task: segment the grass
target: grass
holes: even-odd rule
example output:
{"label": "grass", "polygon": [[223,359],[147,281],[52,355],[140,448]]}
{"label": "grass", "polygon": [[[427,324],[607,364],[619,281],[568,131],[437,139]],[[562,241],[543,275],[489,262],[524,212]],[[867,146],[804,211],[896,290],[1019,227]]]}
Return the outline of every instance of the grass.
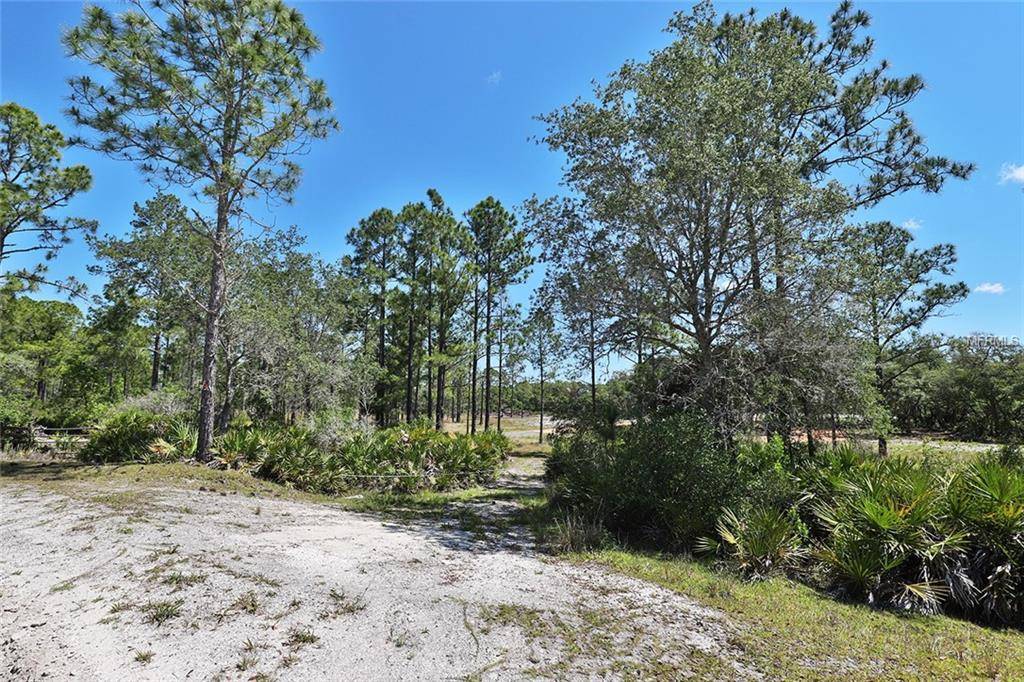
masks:
{"label": "grass", "polygon": [[291,649],[296,650],[308,644],[313,644],[319,641],[319,637],[307,628],[293,627],[288,633],[285,645]]}
{"label": "grass", "polygon": [[328,592],[331,601],[330,606],[318,615],[323,620],[331,619],[343,615],[350,615],[365,610],[367,605],[365,600],[362,595],[354,596],[348,596],[344,590],[333,588]]}
{"label": "grass", "polygon": [[187,574],[179,572],[173,572],[163,578],[162,582],[173,587],[175,591],[203,582],[207,579],[207,576],[202,574]]}
{"label": "grass", "polygon": [[184,600],[162,600],[150,602],[145,605],[141,609],[145,616],[145,622],[154,624],[158,626],[180,615],[180,610]]}
{"label": "grass", "polygon": [[256,614],[260,607],[260,603],[254,591],[248,591],[239,597],[233,604],[233,608],[249,614]]}
{"label": "grass", "polygon": [[154,652],[150,651],[137,651],[134,657],[135,662],[145,665],[151,662],[154,656]]}
{"label": "grass", "polygon": [[913,458],[926,458],[949,464],[968,464],[974,462],[987,451],[998,448],[998,446],[985,444],[943,439],[932,439],[926,437],[919,439],[907,440],[895,439],[888,444],[889,455],[902,456]]}
{"label": "grass", "polygon": [[866,606],[836,601],[803,585],[782,578],[750,583],[728,573],[721,573],[700,562],[617,550],[570,555],[573,561],[598,563],[627,575],[664,586],[726,613],[740,627],[737,642],[763,670],[771,670],[774,679],[816,679],[838,676],[853,680],[950,679],[1020,679],[1024,673],[1024,634],[1018,631],[988,628],[952,618],[904,615],[876,610]]}

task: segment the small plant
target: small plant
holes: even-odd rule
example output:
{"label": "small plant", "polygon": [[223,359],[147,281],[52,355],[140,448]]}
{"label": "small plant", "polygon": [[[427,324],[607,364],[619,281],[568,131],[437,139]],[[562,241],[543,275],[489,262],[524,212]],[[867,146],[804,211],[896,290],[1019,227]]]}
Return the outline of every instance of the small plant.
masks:
{"label": "small plant", "polygon": [[313,633],[309,628],[301,628],[296,626],[289,630],[285,644],[292,649],[298,649],[308,644],[313,644],[319,641],[319,637]]}
{"label": "small plant", "polygon": [[173,586],[175,592],[176,591],[207,580],[207,576],[200,574],[186,574],[179,572],[173,572],[164,577],[162,583]]}
{"label": "small plant", "polygon": [[599,519],[595,517],[573,512],[555,520],[549,529],[545,533],[545,543],[553,550],[557,552],[579,552],[601,548],[610,544],[610,535]]}
{"label": "small plant", "polygon": [[350,597],[346,594],[344,590],[339,590],[332,588],[329,594],[332,602],[331,607],[320,614],[320,619],[328,619],[334,617],[353,614],[361,611],[366,608],[366,603],[362,596]]}
{"label": "small plant", "polygon": [[724,512],[717,525],[718,538],[702,538],[696,543],[697,551],[722,554],[734,562],[741,571],[752,577],[764,578],[777,571],[794,567],[797,563],[808,556],[797,522],[790,514],[771,508],[756,508],[740,518],[729,509]]}
{"label": "small plant", "polygon": [[145,665],[149,663],[153,660],[154,656],[154,652],[148,650],[146,651],[137,651],[134,657],[135,662]]}
{"label": "small plant", "polygon": [[129,610],[134,606],[130,602],[123,600],[112,603],[108,613],[114,614]]}
{"label": "small plant", "polygon": [[145,621],[159,626],[171,619],[179,616],[184,600],[163,600],[150,602],[143,606],[141,610],[145,615]]}
{"label": "small plant", "polygon": [[168,425],[168,418],[152,413],[138,410],[132,410],[116,414],[102,422],[90,435],[79,456],[83,461],[100,464],[101,463],[150,460],[153,454],[149,448],[157,439],[165,436]]}
{"label": "small plant", "polygon": [[258,662],[256,658],[251,656],[245,655],[235,665],[236,670],[243,672],[253,668]]}
{"label": "small plant", "polygon": [[258,612],[260,605],[258,598],[254,591],[248,591],[239,597],[233,604],[233,608],[251,614],[255,614]]}

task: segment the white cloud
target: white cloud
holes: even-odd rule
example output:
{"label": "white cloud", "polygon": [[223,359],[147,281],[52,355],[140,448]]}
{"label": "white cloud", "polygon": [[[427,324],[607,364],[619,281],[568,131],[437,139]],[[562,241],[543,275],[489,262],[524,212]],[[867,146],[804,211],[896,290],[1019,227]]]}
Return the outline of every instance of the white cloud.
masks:
{"label": "white cloud", "polygon": [[920,229],[922,227],[922,223],[916,219],[910,218],[902,223],[902,228],[913,231]]}
{"label": "white cloud", "polygon": [[499,85],[502,80],[503,76],[502,71],[496,70],[491,73],[485,78],[485,82],[490,85],[495,86]]}
{"label": "white cloud", "polygon": [[1005,293],[1005,288],[1003,284],[998,282],[992,283],[988,282],[984,282],[975,287],[974,292],[979,293],[995,294],[999,295]]}
{"label": "white cloud", "polygon": [[1019,184],[1024,184],[1024,164],[1020,165],[1009,163],[1005,163],[1000,170],[1000,184],[1011,182]]}

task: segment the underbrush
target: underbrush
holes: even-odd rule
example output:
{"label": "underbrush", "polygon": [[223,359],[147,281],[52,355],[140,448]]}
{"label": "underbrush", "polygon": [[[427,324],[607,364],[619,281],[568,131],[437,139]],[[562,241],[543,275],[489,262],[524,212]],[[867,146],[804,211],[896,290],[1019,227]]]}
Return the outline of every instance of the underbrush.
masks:
{"label": "underbrush", "polygon": [[753,580],[784,574],[843,598],[901,611],[954,614],[985,622],[1024,626],[1024,459],[1018,449],[1008,447],[967,464],[897,457],[881,458],[848,445],[821,449],[813,456],[788,454],[780,440],[723,447],[712,436],[710,428],[698,415],[683,414],[641,421],[610,436],[587,428],[561,435],[554,443],[547,471],[555,514],[567,520],[553,532],[556,545],[573,551],[606,545],[594,523],[624,544],[674,552],[699,552]]}
{"label": "underbrush", "polygon": [[[298,426],[258,426],[241,419],[215,440],[213,464],[222,468],[246,470],[262,478],[312,492],[335,494],[355,488],[402,493],[460,488],[494,481],[511,448],[509,440],[495,431],[472,436],[438,432],[424,425],[408,425],[355,434],[346,440],[333,439],[328,446],[316,431]],[[79,457],[89,463],[135,462],[169,462],[193,459],[197,449],[197,430],[187,419],[134,409],[109,416],[92,432]]]}

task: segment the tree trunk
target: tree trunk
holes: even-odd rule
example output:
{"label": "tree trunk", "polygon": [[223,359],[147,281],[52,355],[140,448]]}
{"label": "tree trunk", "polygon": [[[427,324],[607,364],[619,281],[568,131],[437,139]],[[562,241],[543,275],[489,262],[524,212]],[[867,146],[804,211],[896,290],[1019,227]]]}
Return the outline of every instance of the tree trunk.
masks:
{"label": "tree trunk", "polygon": [[218,201],[217,222],[212,263],[209,295],[207,305],[202,363],[202,384],[201,388],[197,445],[197,458],[201,461],[209,461],[211,457],[210,449],[212,444],[214,428],[216,366],[216,349],[219,337],[219,326],[226,282],[225,267],[225,254],[228,236],[228,215],[227,196],[222,194]]}
{"label": "tree trunk", "polygon": [[36,388],[37,398],[40,402],[45,402],[47,397],[47,384],[43,373],[46,367],[46,359],[40,359],[38,363],[38,369],[39,377]]}
{"label": "tree trunk", "polygon": [[[385,375],[387,363],[386,350],[386,289],[387,285],[386,276],[380,282],[380,288],[377,309],[378,318],[377,359],[380,375],[375,385],[376,411],[375,417],[378,427],[387,425],[387,411],[385,407],[385,401],[386,387],[383,379]],[[386,272],[387,263],[386,258],[386,245],[383,250],[384,254],[382,271]]]}
{"label": "tree trunk", "polygon": [[[442,430],[445,411],[445,382],[446,364],[442,361],[437,368],[436,407],[434,411],[434,419],[435,429],[439,431]],[[446,341],[443,330],[439,333],[438,344],[438,353],[442,358],[444,357]]]}
{"label": "tree trunk", "polygon": [[410,292],[409,318],[407,332],[406,375],[405,416],[406,423],[412,421],[413,409],[413,383],[414,379],[413,375],[414,339],[414,304],[412,300],[412,293]]}
{"label": "tree trunk", "polygon": [[539,431],[539,443],[543,445],[544,439],[544,360],[543,345],[541,344],[539,351],[540,389],[540,399],[539,404],[540,408]]}
{"label": "tree trunk", "polygon": [[500,434],[502,430],[501,423],[503,408],[503,361],[504,321],[499,322],[498,335],[498,363],[497,374],[498,384],[497,407],[497,430]]}
{"label": "tree trunk", "polygon": [[831,412],[831,443],[833,448],[835,448],[837,444],[837,415],[836,410],[834,407]]}
{"label": "tree trunk", "polygon": [[471,398],[470,413],[468,423],[471,435],[476,433],[476,419],[478,407],[477,402],[478,359],[479,311],[479,281],[474,286],[473,311],[472,365],[471,378]]}
{"label": "tree trunk", "polygon": [[225,367],[225,392],[217,422],[217,429],[224,432],[230,424],[234,389],[233,388],[233,375],[234,363],[229,361]]}
{"label": "tree trunk", "polygon": [[813,431],[812,415],[811,414],[809,401],[804,397],[802,400],[804,411],[804,417],[808,451],[808,455],[813,458],[816,452],[816,444]]}
{"label": "tree trunk", "polygon": [[153,352],[151,372],[150,389],[153,391],[157,390],[159,386],[159,379],[160,359],[161,349],[160,351],[161,336],[158,330],[154,335]]}
{"label": "tree trunk", "polygon": [[590,310],[589,317],[589,345],[590,383],[591,400],[592,414],[596,415],[596,358],[594,313]]}
{"label": "tree trunk", "polygon": [[484,403],[483,407],[484,419],[484,431],[489,430],[490,423],[491,389],[491,362],[492,340],[492,301],[491,278],[489,274],[486,279],[485,298],[485,362],[484,385]]}

